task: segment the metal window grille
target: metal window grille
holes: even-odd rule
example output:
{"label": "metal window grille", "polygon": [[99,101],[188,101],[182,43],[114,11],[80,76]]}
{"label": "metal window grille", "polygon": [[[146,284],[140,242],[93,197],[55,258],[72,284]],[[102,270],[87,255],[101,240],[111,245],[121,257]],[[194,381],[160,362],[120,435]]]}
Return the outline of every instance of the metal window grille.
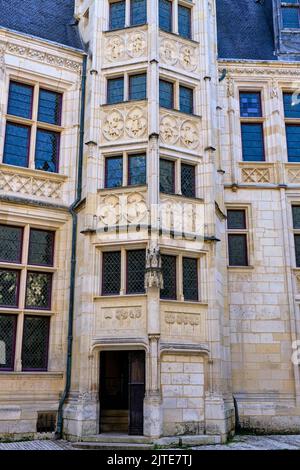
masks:
{"label": "metal window grille", "polygon": [[160,159],[160,190],[161,192],[170,193],[175,193],[175,165],[173,161],[164,159]]}
{"label": "metal window grille", "polygon": [[20,274],[19,271],[9,270],[0,269],[0,306],[5,307],[18,307],[18,298],[19,278]]}
{"label": "metal window grille", "polygon": [[29,150],[30,140],[30,127],[24,125],[16,124],[11,122],[7,122],[6,126],[5,143],[4,145],[3,160],[4,163],[9,164],[16,166],[27,167],[28,165]]}
{"label": "metal window grille", "polygon": [[23,229],[20,227],[14,227],[0,224],[0,261],[15,263],[20,263],[22,255],[22,247]]}
{"label": "metal window grille", "polygon": [[162,258],[162,271],[164,283],[164,287],[161,291],[160,295],[162,299],[177,299],[176,272],[176,256],[168,255],[162,255],[161,260]]}
{"label": "metal window grille", "polygon": [[37,425],[37,432],[40,433],[51,433],[55,431],[56,427],[56,422],[57,416],[56,412],[55,412],[49,411],[51,412],[38,412]]}
{"label": "metal window grille", "polygon": [[59,125],[61,124],[61,116],[62,96],[61,94],[49,90],[45,90],[41,89],[39,94],[38,117],[38,121],[45,122],[50,124]]}
{"label": "metal window grille", "polygon": [[185,300],[198,301],[198,260],[193,258],[189,258],[183,257],[183,294]]}
{"label": "metal window grille", "polygon": [[36,136],[35,162],[35,168],[41,170],[49,172],[57,172],[58,170],[59,151],[60,143],[60,134],[57,132],[49,131],[38,129]]}
{"label": "metal window grille", "polygon": [[116,251],[114,252],[107,252],[103,253],[103,261],[102,284],[102,295],[119,295],[121,286],[121,251]]}
{"label": "metal window grille", "polygon": [[50,317],[32,316],[25,315],[24,322],[22,352],[22,370],[47,370],[48,360],[48,352]]}
{"label": "metal window grille", "polygon": [[195,166],[187,164],[181,164],[181,192],[183,196],[190,197],[195,197]]}
{"label": "metal window grille", "polygon": [[14,368],[15,339],[16,337],[17,315],[0,315],[0,370],[13,370]]}
{"label": "metal window grille", "polygon": [[27,308],[32,309],[40,309],[51,310],[51,297],[52,277],[52,273],[28,272],[27,277],[26,295],[26,299],[25,303]]}
{"label": "metal window grille", "polygon": [[29,248],[28,263],[33,265],[53,266],[54,238],[54,232],[35,229],[31,229],[30,232]]}
{"label": "metal window grille", "polygon": [[144,249],[142,250],[131,250],[127,252],[127,294],[141,293],[145,292],[144,284],[145,266],[145,258],[146,254]]}
{"label": "metal window grille", "polygon": [[9,87],[8,108],[7,113],[12,115],[29,119],[32,117],[33,90],[33,87],[28,85],[23,84],[11,81]]}

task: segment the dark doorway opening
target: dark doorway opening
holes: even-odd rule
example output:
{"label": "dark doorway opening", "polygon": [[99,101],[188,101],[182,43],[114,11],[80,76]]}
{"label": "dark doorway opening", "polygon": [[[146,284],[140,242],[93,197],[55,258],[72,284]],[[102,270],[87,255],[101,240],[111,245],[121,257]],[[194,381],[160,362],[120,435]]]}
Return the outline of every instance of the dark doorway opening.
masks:
{"label": "dark doorway opening", "polygon": [[119,433],[126,433],[132,435],[143,435],[143,405],[145,390],[145,355],[144,351],[126,351],[104,351],[100,353],[100,433],[112,432]]}

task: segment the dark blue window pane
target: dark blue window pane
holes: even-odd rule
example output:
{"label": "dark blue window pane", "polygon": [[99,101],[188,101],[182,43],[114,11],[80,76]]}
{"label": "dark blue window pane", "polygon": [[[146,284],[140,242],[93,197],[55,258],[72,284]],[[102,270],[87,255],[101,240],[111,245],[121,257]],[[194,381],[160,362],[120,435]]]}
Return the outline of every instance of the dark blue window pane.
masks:
{"label": "dark blue window pane", "polygon": [[180,93],[180,111],[190,114],[194,113],[193,112],[193,90],[189,88],[182,86],[180,86],[179,95]]}
{"label": "dark blue window pane", "polygon": [[183,5],[178,5],[178,29],[179,35],[180,35],[187,38],[191,38],[191,9],[187,7],[181,6]]}
{"label": "dark blue window pane", "polygon": [[30,138],[30,128],[26,126],[19,125],[7,122],[6,129],[3,162],[9,164],[19,166],[28,167],[28,161]]}
{"label": "dark blue window pane", "polygon": [[35,161],[35,168],[41,170],[51,172],[57,172],[58,170],[59,149],[60,135],[59,133],[38,129],[37,132],[36,142]]}
{"label": "dark blue window pane", "polygon": [[243,123],[241,127],[242,127],[242,141],[243,161],[264,161],[264,153],[263,132],[263,128],[262,124],[249,124]]}
{"label": "dark blue window pane", "polygon": [[146,82],[147,82],[146,78],[146,74],[140,74],[138,75],[130,76],[129,79],[129,99],[132,100],[142,100],[146,99]]}
{"label": "dark blue window pane", "polygon": [[51,124],[60,125],[61,121],[61,112],[62,96],[61,94],[46,90],[40,90],[39,98],[38,121],[46,122]]}
{"label": "dark blue window pane", "polygon": [[173,109],[174,105],[173,104],[173,84],[167,81],[163,80],[159,80],[159,98],[160,106],[171,109]]}
{"label": "dark blue window pane", "polygon": [[286,28],[298,28],[300,27],[299,14],[299,8],[291,7],[283,7],[282,10],[282,17],[283,27]]}
{"label": "dark blue window pane", "polygon": [[285,117],[290,118],[300,118],[300,105],[299,94],[295,93],[295,95],[291,93],[284,93],[283,96],[284,107]]}
{"label": "dark blue window pane", "polygon": [[124,28],[125,24],[125,0],[117,2],[110,3],[110,17],[109,28],[112,29]]}
{"label": "dark blue window pane", "polygon": [[147,5],[146,0],[131,0],[131,25],[136,25],[145,24],[147,20]]}
{"label": "dark blue window pane", "polygon": [[188,164],[181,164],[181,192],[183,196],[188,197],[195,197],[195,166]]}
{"label": "dark blue window pane", "polygon": [[159,27],[163,30],[170,32],[172,31],[172,2],[168,0],[159,0]]}
{"label": "dark blue window pane", "polygon": [[128,166],[128,185],[132,185],[145,184],[146,182],[146,156],[144,155],[131,155],[130,157],[129,155]]}
{"label": "dark blue window pane", "polygon": [[261,96],[259,92],[255,93],[240,92],[240,113],[241,117],[261,117],[262,115],[261,104]]}
{"label": "dark blue window pane", "polygon": [[288,161],[291,162],[300,162],[300,126],[294,125],[286,125],[287,146],[288,154]]}
{"label": "dark blue window pane", "polygon": [[106,163],[105,174],[105,186],[106,188],[110,188],[122,186],[123,176],[123,161],[122,157],[109,157],[111,158],[106,158],[105,165]]}
{"label": "dark blue window pane", "polygon": [[26,118],[30,119],[32,116],[33,87],[26,85],[14,82],[10,82],[8,104],[8,114]]}
{"label": "dark blue window pane", "polygon": [[175,191],[175,165],[173,161],[168,160],[164,159],[160,159],[160,190],[161,192],[170,193],[174,193]]}
{"label": "dark blue window pane", "polygon": [[123,77],[119,77],[121,78],[110,79],[108,80],[107,85],[107,103],[110,104],[119,103],[123,101],[124,99],[124,81]]}
{"label": "dark blue window pane", "polygon": [[300,206],[292,206],[293,224],[293,228],[296,229],[300,229]]}

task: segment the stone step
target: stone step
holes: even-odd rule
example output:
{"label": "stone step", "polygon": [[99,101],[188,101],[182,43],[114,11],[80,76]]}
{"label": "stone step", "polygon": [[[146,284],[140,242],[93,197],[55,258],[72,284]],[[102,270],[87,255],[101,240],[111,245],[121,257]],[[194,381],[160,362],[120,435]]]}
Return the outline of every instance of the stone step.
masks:
{"label": "stone step", "polygon": [[117,433],[105,433],[83,437],[82,438],[82,442],[89,442],[108,443],[106,442],[113,443],[118,443],[149,444],[153,444],[153,439],[143,436],[130,436],[126,433],[115,432]]}
{"label": "stone step", "polygon": [[150,444],[126,443],[126,442],[122,443],[108,442],[94,442],[79,442],[72,444],[72,447],[76,449],[87,450],[124,450],[138,450],[136,451],[145,450],[151,450],[154,446]]}
{"label": "stone step", "polygon": [[128,431],[128,423],[108,423],[102,422],[101,425],[101,431],[104,433],[116,432],[120,432],[127,433]]}
{"label": "stone step", "polygon": [[133,436],[118,432],[114,433],[107,432],[102,434],[82,437],[82,444],[87,443],[109,444],[114,445],[118,444],[123,445],[139,444],[144,445],[156,445],[168,447],[173,447],[177,448],[181,446],[201,446],[217,444],[222,444],[222,437],[218,435],[187,435],[179,436],[163,437],[156,439],[144,436]]}
{"label": "stone step", "polygon": [[122,423],[128,424],[128,416],[101,416],[101,424],[106,423],[106,424],[113,423],[117,423],[115,424]]}
{"label": "stone step", "polygon": [[117,410],[107,410],[103,409],[102,411],[101,409],[101,416],[105,417],[110,416],[120,416],[129,418],[128,417],[128,410],[121,410],[123,409]]}

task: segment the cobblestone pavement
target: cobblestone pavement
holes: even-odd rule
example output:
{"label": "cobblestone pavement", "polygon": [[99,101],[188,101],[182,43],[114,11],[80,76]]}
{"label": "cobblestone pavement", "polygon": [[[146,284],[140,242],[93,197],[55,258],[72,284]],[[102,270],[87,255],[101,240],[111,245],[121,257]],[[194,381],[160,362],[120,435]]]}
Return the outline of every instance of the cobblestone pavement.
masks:
{"label": "cobblestone pavement", "polygon": [[275,435],[263,436],[241,435],[236,435],[233,440],[229,443],[225,445],[217,445],[196,447],[192,448],[195,450],[300,450],[300,435]]}
{"label": "cobblestone pavement", "polygon": [[[263,436],[237,435],[229,444],[223,445],[200,446],[191,448],[194,450],[300,450],[300,435],[281,435]],[[66,441],[37,440],[35,441],[27,441],[8,443],[0,443],[0,451],[3,450],[72,450],[72,444]]]}

